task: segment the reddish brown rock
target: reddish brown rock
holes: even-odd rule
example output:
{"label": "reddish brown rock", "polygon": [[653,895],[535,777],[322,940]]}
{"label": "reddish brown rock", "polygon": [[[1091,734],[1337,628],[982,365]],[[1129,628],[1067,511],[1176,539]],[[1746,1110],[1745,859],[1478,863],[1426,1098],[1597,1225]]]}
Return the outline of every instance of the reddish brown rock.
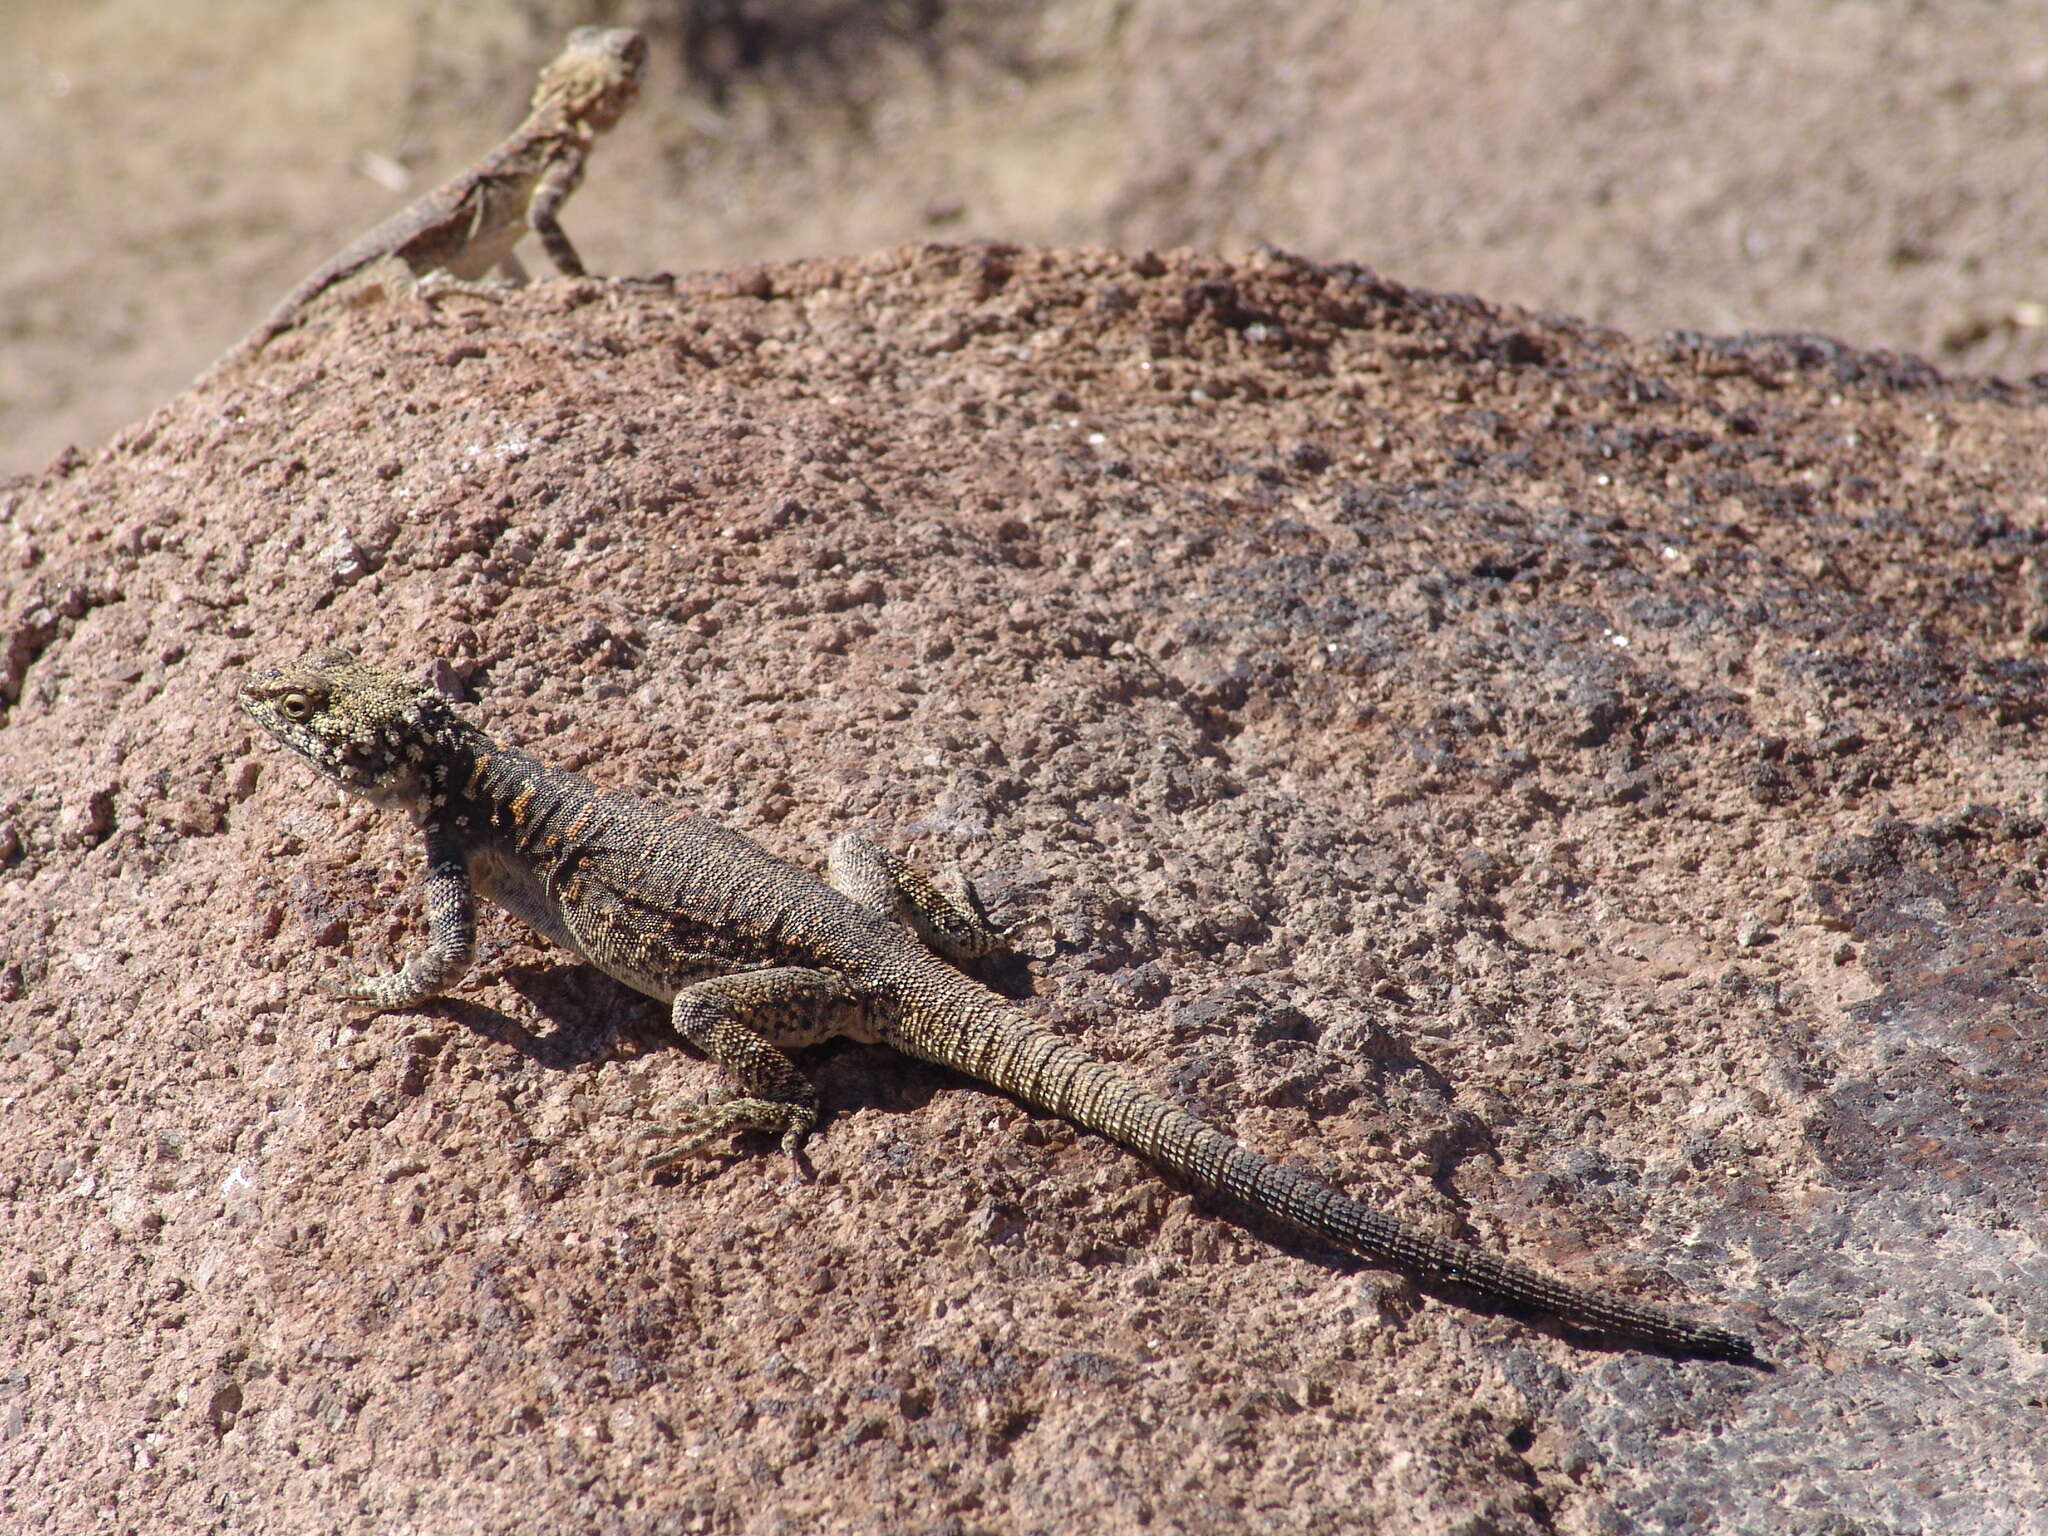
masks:
{"label": "reddish brown rock", "polygon": [[[2048,437],[2039,396],[1804,337],[1636,340],[1301,262],[922,248],[650,287],[549,283],[513,300],[377,308],[295,335],[62,470],[0,492],[0,1041],[6,1052],[0,1501],[26,1529],[245,1532],[2022,1530],[2042,1505],[2044,808],[2041,781]],[[1242,1137],[1421,1222],[1757,1331],[1776,1372],[1670,1362],[1416,1295],[1396,1279],[1204,1208],[1122,1153],[943,1073],[850,1045],[810,1054],[829,1114],[806,1186],[761,1156],[664,1188],[631,1173],[640,1117],[713,1083],[662,1036],[659,1012],[495,919],[461,995],[428,1013],[351,1019],[315,986],[340,957],[412,941],[417,854],[404,830],[255,744],[229,701],[244,668],[335,640],[409,666],[443,662],[494,731],[611,784],[701,807],[800,859],[850,825],[975,872],[1000,921],[1037,920],[1034,1010]]]}
{"label": "reddish brown rock", "polygon": [[592,272],[645,273],[879,249],[919,238],[1244,251],[1269,243],[1649,334],[1672,328],[1818,330],[2018,379],[2048,370],[2048,304],[2035,232],[2048,227],[2048,54],[2003,5],[1589,5],[1580,0],[1455,0],[1363,7],[1351,0],[769,0],[591,5],[589,0],[275,0],[244,7],[199,0],[7,0],[0,113],[12,204],[34,217],[0,252],[0,475],[44,466],[69,443],[88,448],[182,388],[319,263],[480,154],[520,117],[539,70],[593,14],[646,30],[652,67],[639,105],[605,144],[564,219]]}

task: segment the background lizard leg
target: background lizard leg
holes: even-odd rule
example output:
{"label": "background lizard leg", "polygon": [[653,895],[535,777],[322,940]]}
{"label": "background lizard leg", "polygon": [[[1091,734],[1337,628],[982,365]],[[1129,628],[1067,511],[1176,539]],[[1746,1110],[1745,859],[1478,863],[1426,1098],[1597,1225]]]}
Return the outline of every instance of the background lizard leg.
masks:
{"label": "background lizard leg", "polygon": [[556,268],[566,277],[583,277],[587,272],[578,252],[558,223],[557,213],[566,199],[580,184],[583,173],[583,155],[579,152],[565,155],[550,166],[540,179],[528,209],[528,223]]}

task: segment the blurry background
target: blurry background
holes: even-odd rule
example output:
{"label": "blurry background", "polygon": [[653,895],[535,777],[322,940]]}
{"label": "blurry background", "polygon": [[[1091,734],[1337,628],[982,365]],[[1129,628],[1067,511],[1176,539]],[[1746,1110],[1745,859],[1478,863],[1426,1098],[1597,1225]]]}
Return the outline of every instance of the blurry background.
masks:
{"label": "blurry background", "polygon": [[484,151],[520,116],[536,70],[580,21],[641,25],[655,47],[647,96],[601,149],[563,221],[595,273],[651,273],[939,239],[1239,250],[1260,242],[1369,264],[1402,281],[1576,314],[1633,331],[1807,329],[1926,355],[1945,369],[2027,375],[2048,369],[2048,5],[1976,3],[1568,3],[1564,0],[1290,0],[649,0],[611,5],[550,0],[0,0],[0,152],[9,192],[0,234],[0,474],[39,467],[68,443],[88,448],[176,392],[324,256]]}

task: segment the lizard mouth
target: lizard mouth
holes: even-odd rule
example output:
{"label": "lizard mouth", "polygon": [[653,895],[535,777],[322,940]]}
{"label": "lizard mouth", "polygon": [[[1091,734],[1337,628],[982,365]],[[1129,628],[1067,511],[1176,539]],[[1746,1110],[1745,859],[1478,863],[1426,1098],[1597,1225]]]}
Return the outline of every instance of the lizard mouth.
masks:
{"label": "lizard mouth", "polygon": [[273,671],[261,674],[253,674],[242,681],[236,689],[235,702],[240,711],[251,720],[264,728],[265,736],[274,744],[278,745],[274,723],[265,708],[261,686],[276,675]]}
{"label": "lizard mouth", "polygon": [[407,756],[400,711],[415,692],[398,676],[360,665],[346,652],[326,651],[296,663],[248,674],[236,690],[236,704],[274,746],[281,747],[348,792],[379,802],[404,801],[417,784],[419,749]]}

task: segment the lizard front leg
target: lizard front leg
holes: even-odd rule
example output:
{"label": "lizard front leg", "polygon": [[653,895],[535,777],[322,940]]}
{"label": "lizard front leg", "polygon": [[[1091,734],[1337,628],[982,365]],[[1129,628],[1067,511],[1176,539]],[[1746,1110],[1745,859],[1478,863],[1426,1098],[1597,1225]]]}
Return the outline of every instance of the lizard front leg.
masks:
{"label": "lizard front leg", "polygon": [[659,1172],[691,1157],[719,1135],[755,1128],[778,1136],[784,1151],[794,1157],[818,1119],[817,1093],[784,1051],[818,1043],[838,1033],[869,1037],[860,998],[843,978],[823,971],[797,967],[778,967],[705,979],[680,989],[672,1008],[674,1029],[735,1079],[739,1095],[704,1107],[678,1125],[647,1129],[642,1136],[674,1143],[644,1160],[643,1168]]}
{"label": "lizard front leg", "polygon": [[956,874],[947,889],[888,850],[857,833],[848,832],[834,842],[828,856],[828,880],[835,888],[864,906],[913,929],[928,947],[955,964],[980,959],[999,952],[1006,944],[1005,934],[989,923],[970,884]]}
{"label": "lizard front leg", "polygon": [[558,270],[566,277],[583,277],[587,272],[580,256],[558,223],[557,214],[561,206],[581,183],[585,159],[581,152],[571,151],[556,158],[537,181],[528,209],[528,223]]}
{"label": "lizard front leg", "polygon": [[436,823],[425,827],[427,870],[425,886],[429,944],[395,971],[372,975],[348,966],[345,981],[325,984],[328,991],[342,1000],[370,1005],[373,1010],[400,1010],[414,1008],[454,987],[471,963],[475,939],[474,898],[469,866],[454,835]]}

